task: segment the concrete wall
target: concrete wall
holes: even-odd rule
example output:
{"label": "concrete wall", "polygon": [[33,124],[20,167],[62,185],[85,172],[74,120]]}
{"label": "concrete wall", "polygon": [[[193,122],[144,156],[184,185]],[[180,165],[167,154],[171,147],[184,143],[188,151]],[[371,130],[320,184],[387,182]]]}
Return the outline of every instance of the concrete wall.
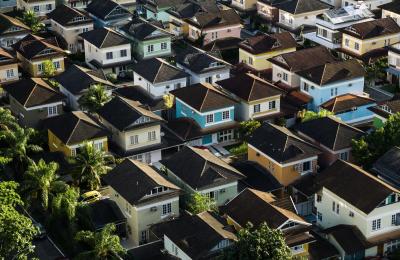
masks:
{"label": "concrete wall", "polygon": [[[160,98],[171,91],[178,88],[186,87],[187,79],[188,78],[184,78],[153,84],[148,81],[140,75],[135,72],[134,71],[133,76],[134,76],[133,83],[141,87],[154,97],[159,98]],[[179,83],[180,87],[177,87]]]}

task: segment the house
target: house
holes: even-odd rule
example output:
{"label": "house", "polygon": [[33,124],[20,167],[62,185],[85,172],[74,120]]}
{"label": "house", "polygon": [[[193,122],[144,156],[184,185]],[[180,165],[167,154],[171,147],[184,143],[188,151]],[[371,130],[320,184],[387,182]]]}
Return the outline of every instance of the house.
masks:
{"label": "house", "polygon": [[161,98],[172,90],[181,88],[186,87],[189,75],[182,70],[166,62],[165,60],[157,58],[151,58],[153,59],[144,60],[139,62],[133,66],[133,83],[139,86],[145,90],[155,98]]}
{"label": "house", "polygon": [[225,223],[223,219],[214,213],[206,211],[195,215],[186,214],[177,219],[151,227],[152,232],[160,239],[163,239],[164,246],[164,250],[168,252],[172,259],[179,259],[190,260],[206,258],[207,259],[214,259],[220,257],[225,249],[234,243],[237,239],[236,235],[232,229]]}
{"label": "house", "polygon": [[30,33],[31,29],[19,20],[15,18],[8,16],[4,14],[0,13],[0,47],[4,48],[5,49],[10,50],[12,49],[12,45],[22,39]]}
{"label": "house", "polygon": [[42,1],[36,0],[17,0],[17,9],[19,10],[28,11],[32,11],[36,14],[34,15],[41,17],[46,18],[46,15],[55,9],[56,5],[56,1],[54,0],[46,0]]}
{"label": "house", "polygon": [[331,112],[338,118],[345,122],[345,123],[354,125],[361,124],[366,122],[373,121],[374,117],[374,113],[368,109],[376,105],[376,101],[366,96],[362,96],[351,94],[344,94],[335,97],[331,99],[320,105],[320,108]]}
{"label": "house", "polygon": [[388,64],[389,66],[386,71],[387,71],[387,80],[392,84],[399,85],[400,83],[400,43],[395,43],[395,44],[388,46]]}
{"label": "house", "polygon": [[294,258],[301,257],[305,257],[309,256],[308,251],[308,245],[316,240],[309,232],[312,225],[296,214],[296,209],[290,197],[287,203],[283,202],[286,199],[278,199],[273,194],[253,189],[246,188],[230,201],[221,207],[221,211],[229,224],[234,226],[237,231],[245,227],[249,222],[256,227],[265,222],[270,228],[282,231],[284,237],[287,245],[290,249],[291,253]]}
{"label": "house", "polygon": [[351,153],[352,147],[352,139],[358,139],[363,136],[364,132],[343,122],[340,120],[330,116],[326,117],[320,118],[301,123],[295,126],[296,133],[302,138],[319,147],[322,152],[319,156],[318,161],[320,166],[323,168],[328,166],[338,159],[351,162],[354,161]]}
{"label": "house", "polygon": [[183,0],[146,0],[144,3],[143,7],[145,14],[146,19],[148,20],[152,19],[166,23],[169,21],[169,14],[167,11],[171,8],[172,8],[189,1]]}
{"label": "house", "polygon": [[18,62],[16,58],[12,56],[9,52],[4,49],[0,47],[0,84],[4,84],[18,80],[19,78]]}
{"label": "house", "polygon": [[111,95],[111,91],[114,86],[111,82],[108,81],[102,71],[95,70],[91,70],[77,65],[71,65],[66,71],[60,74],[55,77],[55,81],[59,84],[59,88],[62,93],[67,97],[67,104],[70,109],[75,110],[80,110],[80,106],[78,102],[79,98],[86,92],[88,91],[91,86],[96,84],[103,85],[106,89],[108,95]]}
{"label": "house", "polygon": [[245,121],[254,119],[261,120],[274,118],[282,115],[280,108],[281,106],[281,99],[283,91],[270,83],[250,73],[242,74],[220,81],[216,83],[239,101],[235,106],[235,114],[237,121]]}
{"label": "house", "polygon": [[149,165],[141,162],[129,159],[126,159],[103,177],[104,182],[109,186],[108,191],[112,200],[115,201],[127,219],[127,226],[128,232],[127,243],[132,246],[136,246],[150,242],[149,229],[150,226],[179,216],[179,199],[180,189],[176,186],[167,180]]}
{"label": "house", "polygon": [[168,158],[160,161],[160,162],[166,169],[165,171],[168,179],[184,190],[188,194],[199,193],[205,195],[214,201],[217,206],[221,206],[235,197],[238,193],[238,181],[245,177],[237,170],[211,153],[210,151],[189,146],[186,146],[179,151]]}
{"label": "house", "polygon": [[243,13],[252,11],[257,10],[257,0],[233,0],[231,3],[230,7],[231,7],[239,12],[241,12]]}
{"label": "house", "polygon": [[[387,4],[391,2],[393,2],[393,0],[364,0],[363,2],[367,5],[370,10],[375,11],[379,10],[380,9],[382,5]],[[359,4],[359,1],[353,0],[342,0],[342,7],[345,6],[353,5],[356,6]]]}
{"label": "house", "polygon": [[146,59],[156,57],[169,56],[171,53],[171,37],[170,33],[156,25],[155,23],[151,23],[141,19],[135,19],[124,26],[119,29],[132,43],[133,54],[134,54],[136,59]]}
{"label": "house", "polygon": [[366,257],[386,254],[398,248],[400,233],[400,191],[360,168],[347,162],[338,159],[337,161],[318,175],[317,176],[317,183],[320,188],[315,198],[315,205],[317,212],[317,225],[324,229],[324,232],[329,241],[338,249],[343,259],[363,259]]}
{"label": "house", "polygon": [[61,5],[63,4],[79,10],[84,10],[91,1],[89,0],[60,0],[62,1],[57,1],[57,5]]}
{"label": "house", "polygon": [[68,49],[71,53],[82,52],[84,51],[82,41],[80,41],[78,35],[93,29],[93,22],[89,15],[83,11],[70,7],[66,5],[59,5],[52,12],[48,14],[48,18],[50,19],[51,23],[51,28],[53,32],[62,37],[65,41],[68,47]]}
{"label": "house", "polygon": [[84,41],[85,62],[90,67],[94,69],[102,69],[105,74],[125,75],[127,70],[126,66],[132,62],[131,47],[129,41],[119,33],[111,29],[105,28],[100,28],[80,34]]}
{"label": "house", "polygon": [[[290,88],[296,88],[300,86],[300,77],[296,73],[300,71],[312,68],[318,66],[323,65],[327,63],[335,61],[335,58],[327,48],[321,46],[319,47],[310,48],[288,53],[284,53],[268,60],[272,63],[272,82],[280,82],[286,85]],[[311,60],[310,57],[314,57]]]}
{"label": "house", "polygon": [[66,156],[75,156],[79,152],[79,148],[83,146],[87,142],[93,143],[94,149],[108,151],[108,133],[105,128],[89,115],[87,113],[80,111],[74,111],[50,118],[44,121],[44,125],[48,133],[48,144],[51,152],[61,152]]}
{"label": "house", "polygon": [[[235,139],[235,135],[234,130],[238,124],[234,119],[235,115],[234,105],[237,103],[225,93],[208,83],[200,83],[187,87],[179,89],[170,92],[175,97],[175,117],[182,123],[175,126],[173,119],[168,122],[170,127],[180,133],[185,128],[184,135],[180,135],[184,140],[193,139],[197,140],[198,145],[209,145],[218,143],[231,141]],[[185,126],[188,122],[191,126]],[[190,131],[193,131],[192,135],[190,135]]]}
{"label": "house", "polygon": [[380,5],[379,7],[382,11],[382,18],[389,17],[390,17],[400,25],[400,2],[397,0],[393,0],[395,1],[389,1],[391,2],[383,5]]}
{"label": "house", "polygon": [[112,143],[115,143],[122,152],[124,156],[149,163],[158,162],[161,158],[161,154],[160,145],[162,144],[161,137],[161,124],[163,120],[162,118],[150,111],[137,102],[121,97],[117,96],[100,108],[98,112],[100,122],[110,131]]}
{"label": "house", "polygon": [[364,77],[365,71],[362,65],[357,60],[347,60],[345,61],[341,61],[329,63],[297,72],[300,78],[300,87],[301,91],[311,96],[313,99],[309,107],[313,110],[316,111],[320,105],[331,99],[340,95],[349,94],[363,95],[364,85],[365,80]]}
{"label": "house", "polygon": [[213,84],[217,81],[226,79],[230,77],[230,64],[207,53],[194,48],[190,48],[186,51],[178,52],[176,58],[176,66],[182,69],[190,75],[190,79],[189,81],[190,85],[198,83],[209,83]]}
{"label": "house", "polygon": [[257,0],[257,15],[265,21],[275,23],[279,21],[279,5],[283,2],[285,2],[285,0]]}
{"label": "house", "polygon": [[337,49],[341,47],[342,41],[342,32],[341,30],[354,24],[374,20],[374,15],[363,2],[356,6],[352,5],[339,8],[335,9],[328,10],[322,14],[318,15],[316,18],[316,25],[317,29],[315,32],[311,32],[304,34],[305,38],[324,46],[330,49]]}
{"label": "house", "polygon": [[343,54],[345,58],[352,57],[367,63],[374,59],[382,57],[387,55],[387,51],[386,47],[393,43],[397,43],[400,39],[400,26],[390,17],[354,24],[342,30],[343,35],[342,46],[339,51]]}
{"label": "house", "polygon": [[286,186],[294,181],[304,174],[317,172],[317,163],[318,155],[322,152],[317,147],[295,135],[286,128],[268,123],[265,123],[255,130],[248,140],[248,160],[255,162],[269,171],[282,185]]}
{"label": "house", "polygon": [[378,159],[373,165],[371,171],[376,174],[379,178],[383,180],[397,189],[400,189],[400,173],[399,168],[400,148],[396,146],[387,151],[387,152],[380,157]]}
{"label": "house", "polygon": [[240,16],[236,13],[234,9],[223,9],[218,12],[208,13],[210,12],[201,12],[186,20],[189,25],[189,30],[188,39],[194,42],[199,40],[203,46],[215,40],[220,39],[232,37],[236,38],[240,38],[241,26],[242,28]]}
{"label": "house", "polygon": [[0,3],[0,13],[3,13],[11,11],[15,8],[16,8],[17,4],[17,1],[15,0],[1,0]]}
{"label": "house", "polygon": [[114,29],[128,23],[132,16],[129,10],[121,5],[117,2],[112,0],[95,0],[97,1],[92,1],[87,5],[86,10],[94,21],[94,27],[97,28],[109,27]]}
{"label": "house", "polygon": [[21,67],[33,77],[37,77],[42,75],[44,68],[44,62],[50,60],[53,64],[55,69],[55,73],[58,74],[64,71],[65,67],[64,63],[65,53],[58,45],[56,38],[47,38],[47,39],[31,34],[30,34],[25,37],[12,46],[17,53],[17,57],[20,62]]}
{"label": "house", "polygon": [[23,79],[14,83],[9,84],[4,87],[10,99],[10,109],[14,115],[18,118],[19,123],[24,126],[31,127],[38,127],[41,120],[61,114],[63,114],[63,101],[65,100],[65,96],[57,90],[48,85],[45,81],[39,78],[30,78],[28,79]]}
{"label": "house", "polygon": [[258,71],[273,68],[270,62],[268,59],[278,55],[290,52],[296,51],[297,44],[295,40],[289,32],[285,32],[283,33],[278,33],[269,35],[265,34],[248,38],[239,44],[239,62],[245,63],[250,67]]}
{"label": "house", "polygon": [[400,96],[398,95],[394,95],[394,96],[391,100],[379,102],[376,106],[371,107],[367,108],[374,113],[373,125],[377,128],[378,128],[382,127],[389,117],[394,114],[400,112]]}
{"label": "house", "polygon": [[279,21],[276,23],[280,31],[288,31],[296,35],[299,35],[309,30],[314,30],[316,21],[316,17],[321,14],[330,9],[330,6],[318,0],[292,0],[290,1],[284,1],[279,4]]}

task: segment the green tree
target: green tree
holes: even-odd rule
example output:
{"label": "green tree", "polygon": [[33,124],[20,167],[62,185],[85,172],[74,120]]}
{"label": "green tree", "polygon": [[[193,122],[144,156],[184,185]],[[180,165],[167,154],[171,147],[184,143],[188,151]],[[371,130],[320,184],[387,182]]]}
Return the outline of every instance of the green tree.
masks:
{"label": "green tree", "polygon": [[23,13],[23,17],[22,19],[24,23],[25,24],[30,27],[33,33],[37,33],[38,32],[44,28],[44,24],[40,22],[40,20],[36,14],[32,10],[28,10]]}
{"label": "green tree", "polygon": [[193,214],[197,214],[208,210],[214,210],[216,209],[216,205],[215,201],[211,199],[207,196],[197,192],[190,194],[186,200],[186,209]]}
{"label": "green tree", "polygon": [[78,232],[75,238],[78,242],[82,242],[91,249],[78,255],[77,259],[88,259],[92,258],[97,260],[115,259],[119,259],[120,255],[125,255],[126,253],[125,249],[121,246],[119,237],[114,234],[116,228],[114,224],[107,224],[102,230],[98,232],[86,231],[82,231]]}
{"label": "green tree", "polygon": [[281,231],[279,230],[269,228],[266,223],[262,223],[257,229],[253,228],[251,224],[249,224],[238,232],[238,241],[224,253],[223,258],[226,259],[257,260],[287,260],[292,259],[291,252],[288,246],[286,245],[284,237]]}
{"label": "green tree", "polygon": [[93,84],[88,90],[88,91],[81,96],[78,101],[82,109],[88,110],[90,112],[95,112],[99,109],[105,104],[110,101],[111,97],[107,93],[105,86],[101,84]]}
{"label": "green tree", "polygon": [[0,107],[0,130],[5,131],[13,130],[19,127],[19,126],[16,119],[12,114],[10,110],[2,107]]}
{"label": "green tree", "polygon": [[51,60],[45,60],[42,64],[43,67],[42,74],[43,77],[48,78],[53,77],[56,73],[56,68],[54,64]]}
{"label": "green tree", "polygon": [[70,224],[74,221],[76,214],[76,210],[78,206],[79,191],[76,188],[72,187],[67,187],[67,189],[63,192],[59,193],[53,198],[51,208],[53,217],[55,217],[61,220],[63,219],[67,220],[68,224]]}
{"label": "green tree", "polygon": [[101,183],[100,177],[105,174],[111,169],[108,165],[115,160],[113,157],[102,150],[96,150],[93,145],[93,144],[88,142],[83,145],[79,150],[78,154],[74,157],[70,159],[72,163],[75,167],[75,170],[72,175],[75,180],[79,186],[83,189],[95,190],[99,188]]}
{"label": "green tree", "polygon": [[17,206],[22,206],[23,202],[20,196],[16,191],[18,189],[19,185],[18,183],[11,181],[8,181],[4,182],[0,182],[0,205],[9,205],[14,207]]}
{"label": "green tree", "polygon": [[330,116],[334,116],[334,113],[324,109],[321,109],[321,110],[317,112],[306,110],[301,111],[298,115],[301,119],[301,122],[304,122],[320,118]]}
{"label": "green tree", "polygon": [[240,137],[242,140],[246,140],[255,130],[261,126],[261,124],[259,121],[253,120],[248,120],[250,121],[245,121],[241,122],[238,130],[239,132]]}
{"label": "green tree", "polygon": [[369,84],[370,85],[374,86],[377,79],[384,79],[386,76],[386,70],[388,66],[388,61],[387,57],[383,57],[371,63],[364,65],[365,74],[365,78]]}
{"label": "green tree", "polygon": [[168,109],[172,108],[174,104],[174,96],[171,94],[167,94],[163,96],[164,104],[164,106]]}

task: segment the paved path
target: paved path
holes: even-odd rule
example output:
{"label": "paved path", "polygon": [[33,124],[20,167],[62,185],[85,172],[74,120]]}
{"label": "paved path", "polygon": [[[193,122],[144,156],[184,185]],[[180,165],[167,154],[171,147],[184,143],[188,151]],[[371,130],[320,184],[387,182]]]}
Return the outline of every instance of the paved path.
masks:
{"label": "paved path", "polygon": [[41,260],[55,260],[55,259],[64,257],[64,256],[51,241],[46,235],[46,238],[34,241],[33,243],[35,246],[35,256]]}

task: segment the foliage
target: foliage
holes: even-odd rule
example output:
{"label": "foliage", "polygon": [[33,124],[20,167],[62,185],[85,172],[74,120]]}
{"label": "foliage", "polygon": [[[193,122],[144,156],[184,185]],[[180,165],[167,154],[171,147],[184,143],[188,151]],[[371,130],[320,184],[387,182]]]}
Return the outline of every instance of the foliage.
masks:
{"label": "foliage", "polygon": [[209,198],[208,196],[196,192],[194,193],[189,195],[189,196],[186,201],[186,205],[185,206],[188,211],[194,214],[196,214],[209,210],[216,210],[216,206],[215,201]]}
{"label": "foliage", "polygon": [[284,237],[280,230],[269,228],[264,222],[255,230],[250,223],[244,228],[239,231],[238,236],[238,241],[233,246],[226,250],[223,257],[225,259],[259,260],[287,260],[292,259],[290,248],[286,245]]}
{"label": "foliage", "polygon": [[362,137],[358,140],[352,140],[352,153],[355,159],[358,164],[363,166],[365,169],[369,169],[376,160],[390,149],[395,146],[400,146],[400,113],[397,113],[390,116],[389,118],[382,127],[373,131],[365,136]]}
{"label": "foliage", "polygon": [[53,217],[60,219],[64,219],[67,220],[68,224],[72,223],[76,215],[76,210],[78,206],[79,191],[75,188],[73,187],[67,187],[67,189],[63,192],[59,193],[53,198],[51,208],[52,213]]}
{"label": "foliage", "polygon": [[9,182],[0,182],[0,205],[9,205],[14,207],[23,205],[23,202],[20,196],[16,191],[18,189],[19,185],[18,183],[11,181],[7,181]]}
{"label": "foliage", "polygon": [[101,231],[97,232],[85,231],[81,231],[77,233],[76,237],[75,237],[77,241],[82,242],[90,248],[89,250],[78,255],[77,259],[91,259],[89,258],[98,259],[119,259],[118,256],[126,254],[125,249],[121,246],[119,237],[116,235],[114,235],[116,228],[114,224],[107,224]]}
{"label": "foliage", "polygon": [[385,71],[388,66],[388,61],[387,57],[383,57],[371,63],[364,65],[365,75],[366,80],[373,86],[376,80],[377,79],[384,79],[386,76],[386,71]]}
{"label": "foliage", "polygon": [[245,121],[241,122],[238,130],[239,132],[240,137],[242,140],[246,140],[255,130],[261,126],[261,124],[259,121],[253,120],[248,120],[250,121]]}
{"label": "foliage", "polygon": [[244,142],[238,146],[232,147],[234,148],[229,149],[229,152],[233,155],[241,155],[246,154],[248,150],[248,146],[247,143]]}
{"label": "foliage", "polygon": [[319,110],[321,111],[315,112],[307,110],[303,110],[299,112],[298,117],[301,118],[301,122],[304,122],[320,118],[334,115],[334,113],[324,109]]}
{"label": "foliage", "polygon": [[173,107],[174,103],[174,96],[170,94],[165,95],[163,96],[164,104],[167,109],[171,109]]}
{"label": "foliage", "polygon": [[9,109],[6,109],[2,107],[0,107],[0,131],[6,131],[13,130],[19,127],[19,126],[15,117],[14,117]]}
{"label": "foliage", "polygon": [[106,75],[107,80],[111,81],[110,82],[114,84],[118,83],[118,78],[116,74],[114,73],[110,73]]}
{"label": "foliage", "polygon": [[113,157],[102,150],[96,150],[92,143],[87,142],[80,148],[78,154],[74,157],[69,160],[73,163],[76,168],[72,175],[75,181],[82,189],[95,190],[99,188],[101,183],[100,181],[100,177],[105,174],[111,169],[108,164],[114,161]]}
{"label": "foliage", "polygon": [[98,110],[105,104],[110,101],[111,97],[107,93],[106,89],[103,85],[99,84],[95,84],[91,86],[90,87],[87,92],[82,95],[79,99],[78,102],[83,109],[87,110],[92,113],[97,111]]}
{"label": "foliage", "polygon": [[42,64],[43,68],[42,72],[42,76],[46,78],[53,77],[56,73],[56,68],[54,64],[51,60],[45,60]]}
{"label": "foliage", "polygon": [[23,23],[30,27],[33,33],[36,33],[40,31],[45,27],[43,23],[42,24],[36,14],[31,10],[29,10],[25,12],[24,11],[22,21],[23,19]]}

